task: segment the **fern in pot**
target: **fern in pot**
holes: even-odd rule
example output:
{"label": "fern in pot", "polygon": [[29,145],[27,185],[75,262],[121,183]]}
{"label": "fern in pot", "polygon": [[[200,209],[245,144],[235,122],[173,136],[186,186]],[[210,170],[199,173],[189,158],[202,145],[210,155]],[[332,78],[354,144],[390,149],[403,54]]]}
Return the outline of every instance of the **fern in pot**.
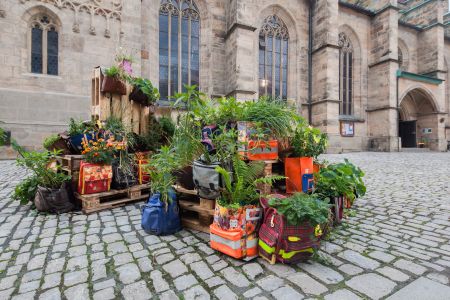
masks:
{"label": "fern in pot", "polygon": [[[210,243],[212,248],[238,259],[245,258],[252,258],[257,256],[258,229],[260,220],[262,216],[262,210],[259,206],[259,201],[260,195],[257,188],[259,183],[270,184],[274,181],[285,177],[277,176],[263,177],[264,163],[262,162],[253,161],[247,164],[238,154],[235,154],[232,160],[232,172],[220,166],[216,167],[216,170],[223,179],[223,188],[220,189],[220,195],[216,203],[214,218],[214,222],[210,227]],[[232,242],[238,240],[242,242],[238,244]]]}

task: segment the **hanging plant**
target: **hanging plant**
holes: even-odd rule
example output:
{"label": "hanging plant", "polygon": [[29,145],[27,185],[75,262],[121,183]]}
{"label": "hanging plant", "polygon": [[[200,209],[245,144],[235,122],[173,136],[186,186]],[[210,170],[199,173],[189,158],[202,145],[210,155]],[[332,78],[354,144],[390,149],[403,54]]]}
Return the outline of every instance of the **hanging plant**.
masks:
{"label": "hanging plant", "polygon": [[129,96],[129,99],[146,106],[150,106],[154,104],[158,99],[159,101],[160,96],[159,92],[157,88],[153,86],[150,80],[138,77],[139,78],[134,78],[130,79],[130,83],[133,85],[133,89]]}

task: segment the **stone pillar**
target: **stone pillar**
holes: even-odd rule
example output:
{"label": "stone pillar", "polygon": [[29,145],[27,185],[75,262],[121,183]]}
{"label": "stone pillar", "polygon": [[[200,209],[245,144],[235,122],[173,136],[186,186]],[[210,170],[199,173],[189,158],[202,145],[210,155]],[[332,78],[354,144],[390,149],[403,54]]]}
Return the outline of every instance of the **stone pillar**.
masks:
{"label": "stone pillar", "polygon": [[386,5],[379,11],[373,19],[370,34],[369,53],[368,90],[368,123],[369,149],[377,151],[398,151],[399,147],[398,128],[398,113],[396,72],[398,68],[398,8],[388,1],[384,1]]}
{"label": "stone pillar", "polygon": [[256,80],[255,76],[256,62],[254,58],[254,51],[256,42],[254,33],[257,28],[248,24],[246,16],[251,12],[251,4],[244,0],[231,0],[229,3],[227,19],[227,31],[225,39],[227,52],[227,61],[226,72],[227,76],[226,85],[226,95],[235,97],[239,100],[255,99],[257,96],[257,87],[255,84]]}
{"label": "stone pillar", "polygon": [[313,82],[311,107],[312,111],[312,125],[319,128],[328,134],[330,142],[328,148],[328,152],[337,152],[341,151],[339,131],[339,71],[339,63],[338,30],[338,1],[336,0],[318,0],[315,5],[313,18],[312,81]]}
{"label": "stone pillar", "polygon": [[445,37],[444,15],[448,9],[440,1],[433,1],[424,5],[418,9],[414,10],[401,18],[422,27],[423,31],[419,35],[420,44],[417,51],[418,59],[418,73],[438,78],[444,80],[439,86],[438,90],[435,94],[436,117],[433,118],[436,125],[434,126],[437,130],[436,135],[437,141],[431,144],[432,150],[443,151],[447,150],[447,142],[445,125],[448,121],[448,112],[446,112],[446,90],[448,82],[446,81],[447,77],[444,60],[445,56],[445,46],[444,35]]}

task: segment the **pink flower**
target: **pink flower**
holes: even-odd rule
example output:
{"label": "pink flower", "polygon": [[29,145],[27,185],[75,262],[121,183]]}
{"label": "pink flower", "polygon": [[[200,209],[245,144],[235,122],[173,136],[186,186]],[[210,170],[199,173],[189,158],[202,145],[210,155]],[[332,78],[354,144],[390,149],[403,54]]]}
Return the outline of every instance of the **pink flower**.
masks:
{"label": "pink flower", "polygon": [[121,60],[123,61],[119,64],[119,68],[120,66],[128,75],[132,75],[132,68],[131,64],[132,64],[130,61],[126,60]]}

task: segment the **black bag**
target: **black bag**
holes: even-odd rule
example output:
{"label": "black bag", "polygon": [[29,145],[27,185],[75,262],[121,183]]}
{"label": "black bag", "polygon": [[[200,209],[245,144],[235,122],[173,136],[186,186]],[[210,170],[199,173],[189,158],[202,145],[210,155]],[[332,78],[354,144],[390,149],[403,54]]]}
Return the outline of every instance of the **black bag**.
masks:
{"label": "black bag", "polygon": [[34,201],[37,210],[41,212],[55,213],[57,214],[64,213],[72,211],[75,207],[75,199],[74,199],[70,182],[66,182],[58,189],[51,189],[40,186],[38,186]]}
{"label": "black bag", "polygon": [[123,170],[120,166],[119,162],[115,160],[112,164],[112,166],[113,176],[111,186],[114,189],[124,189],[128,188],[137,184],[137,180],[135,175],[134,172],[134,168],[131,168],[128,172]]}

